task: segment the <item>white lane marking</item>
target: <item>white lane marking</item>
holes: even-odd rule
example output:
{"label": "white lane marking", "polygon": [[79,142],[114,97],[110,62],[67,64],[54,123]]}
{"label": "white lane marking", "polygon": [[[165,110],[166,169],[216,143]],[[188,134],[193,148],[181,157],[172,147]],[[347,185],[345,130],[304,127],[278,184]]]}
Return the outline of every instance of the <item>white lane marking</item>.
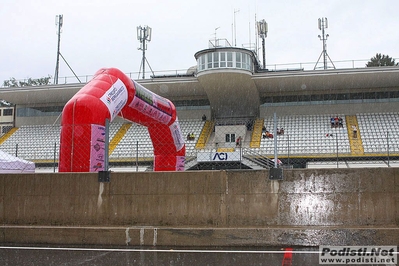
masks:
{"label": "white lane marking", "polygon": [[[184,253],[237,253],[268,254],[266,253],[275,254],[283,254],[287,252],[284,250],[216,250],[194,249],[193,250],[187,249],[145,249],[139,248],[135,249],[129,248],[130,249],[120,248],[90,248],[56,247],[26,247],[0,246],[0,249],[5,249],[28,250],[53,250],[58,251],[56,250],[63,251],[97,251],[120,252],[154,252],[179,253],[177,252]],[[294,250],[291,252],[294,254],[318,254],[320,250],[308,251]]]}

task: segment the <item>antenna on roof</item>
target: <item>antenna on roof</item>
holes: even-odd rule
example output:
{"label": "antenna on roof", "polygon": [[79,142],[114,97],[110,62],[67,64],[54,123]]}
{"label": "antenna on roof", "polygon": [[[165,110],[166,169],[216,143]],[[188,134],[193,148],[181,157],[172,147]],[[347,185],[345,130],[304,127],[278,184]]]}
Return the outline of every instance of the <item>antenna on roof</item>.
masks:
{"label": "antenna on roof", "polygon": [[56,19],[55,24],[57,26],[57,30],[56,32],[58,36],[57,56],[56,59],[56,66],[54,78],[54,84],[58,84],[59,65],[60,45],[61,30],[63,23],[63,15],[56,15]]}
{"label": "antenna on roof", "polygon": [[216,27],[215,30],[215,34],[214,32],[215,38],[215,47],[216,47],[220,46],[218,44],[217,34],[217,30],[221,27]]}
{"label": "antenna on roof", "polygon": [[335,66],[329,56],[327,52],[327,48],[326,42],[329,35],[325,35],[325,29],[328,28],[328,22],[327,18],[319,18],[318,21],[318,29],[322,31],[322,36],[318,35],[319,39],[323,41],[323,49],[318,59],[314,68],[315,70],[317,66],[322,55],[323,55],[323,68],[326,69],[327,69],[327,58],[328,58],[333,66],[334,70],[335,68]]}
{"label": "antenna on roof", "polygon": [[241,10],[237,9],[238,10],[234,9],[234,44],[235,48],[237,46],[236,43],[236,13],[237,13]]}
{"label": "antenna on roof", "polygon": [[78,77],[66,60],[63,56],[60,51],[60,42],[61,30],[63,23],[63,15],[56,15],[56,21],[55,23],[57,27],[58,42],[57,53],[56,66],[54,78],[54,84],[58,84],[59,65],[59,59],[60,55],[61,57],[67,65],[68,67],[80,83],[81,83],[80,79]]}
{"label": "antenna on roof", "polygon": [[257,26],[258,32],[259,37],[262,39],[262,43],[263,61],[263,69],[266,69],[266,64],[265,47],[265,39],[267,36],[268,30],[268,26],[267,22],[263,19],[263,20],[257,22]]}
{"label": "antenna on roof", "polygon": [[149,42],[151,41],[152,29],[151,27],[147,26],[141,27],[143,26],[138,26],[137,29],[137,38],[140,42],[140,48],[138,48],[138,49],[143,51],[142,60],[142,61],[139,72],[139,77],[140,75],[141,68],[142,66],[143,70],[142,78],[145,79],[145,63],[146,61],[149,67],[150,67],[151,71],[153,74],[154,76],[154,73],[151,68],[151,67],[148,62],[145,55],[145,51],[147,50],[147,46],[146,41]]}

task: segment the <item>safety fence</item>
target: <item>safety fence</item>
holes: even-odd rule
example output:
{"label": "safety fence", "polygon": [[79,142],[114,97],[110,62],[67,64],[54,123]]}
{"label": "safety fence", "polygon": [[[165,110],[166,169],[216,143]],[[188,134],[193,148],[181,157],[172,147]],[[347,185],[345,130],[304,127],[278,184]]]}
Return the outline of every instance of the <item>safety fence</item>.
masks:
{"label": "safety fence", "polygon": [[[392,167],[399,166],[399,141],[398,132],[380,132],[381,135],[359,134],[358,138],[354,138],[345,130],[338,130],[330,134],[321,133],[307,138],[299,134],[286,133],[269,138],[265,138],[254,134],[254,130],[238,126],[224,127],[217,131],[211,122],[199,120],[179,121],[185,144],[184,170],[216,169],[262,169],[274,167],[298,168],[323,167]],[[133,171],[152,171],[154,162],[154,148],[153,141],[157,141],[161,148],[158,152],[161,156],[169,154],[170,143],[164,143],[162,134],[150,137],[147,127],[138,124],[136,123],[112,123],[107,129],[103,127],[97,134],[88,134],[89,138],[80,141],[78,146],[72,144],[77,141],[71,138],[67,159],[60,157],[61,138],[59,125],[23,126],[10,135],[1,139],[0,150],[1,172],[31,171],[32,163],[36,164],[36,169],[45,168],[58,171],[60,160],[64,160],[64,164],[79,164],[81,160],[89,160],[90,171],[106,168],[112,171],[122,170]],[[95,127],[86,128],[76,127],[72,129],[79,133],[85,130],[97,131]],[[87,153],[85,159],[73,155]],[[88,171],[82,168],[82,172]]]}

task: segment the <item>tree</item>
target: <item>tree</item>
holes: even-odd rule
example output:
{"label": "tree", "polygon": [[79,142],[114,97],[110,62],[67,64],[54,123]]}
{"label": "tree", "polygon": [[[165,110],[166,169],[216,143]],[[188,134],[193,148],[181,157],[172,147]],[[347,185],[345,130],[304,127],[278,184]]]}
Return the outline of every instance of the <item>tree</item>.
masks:
{"label": "tree", "polygon": [[395,63],[395,59],[392,58],[387,55],[381,55],[381,53],[377,53],[376,56],[372,57],[368,63],[367,62],[366,67],[371,67],[390,66],[398,66],[398,63]]}
{"label": "tree", "polygon": [[5,80],[3,83],[3,87],[19,87],[32,86],[49,85],[50,83],[51,76],[49,74],[49,76],[36,79],[29,78],[26,80],[17,80],[14,78],[10,78],[9,80]]}

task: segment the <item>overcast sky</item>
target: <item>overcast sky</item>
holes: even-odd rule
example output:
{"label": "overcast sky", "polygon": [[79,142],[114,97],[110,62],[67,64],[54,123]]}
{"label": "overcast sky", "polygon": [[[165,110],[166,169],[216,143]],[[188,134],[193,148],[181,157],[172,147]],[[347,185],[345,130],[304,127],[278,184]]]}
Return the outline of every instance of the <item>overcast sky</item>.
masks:
{"label": "overcast sky", "polygon": [[[57,38],[55,20],[56,15],[62,14],[64,18],[61,36],[61,53],[78,76],[91,75],[103,67],[116,67],[125,72],[138,72],[140,68],[142,52],[137,49],[140,45],[136,35],[136,27],[147,25],[152,28],[152,39],[146,52],[147,59],[153,71],[172,70],[183,70],[196,65],[194,54],[198,51],[208,48],[208,40],[216,38],[224,38],[242,48],[242,44],[255,43],[255,14],[257,20],[266,19],[269,30],[266,40],[266,64],[270,65],[317,61],[322,50],[322,43],[319,39],[318,19],[324,17],[328,18],[327,39],[327,50],[332,61],[369,59],[378,52],[399,59],[399,0],[332,0],[328,1],[306,0],[282,0],[278,1],[256,0],[193,0],[189,1],[173,0],[56,0],[2,0],[0,11],[0,84],[12,77],[18,79],[54,76],[57,51]],[[60,59],[59,77],[74,76],[65,63]]]}

